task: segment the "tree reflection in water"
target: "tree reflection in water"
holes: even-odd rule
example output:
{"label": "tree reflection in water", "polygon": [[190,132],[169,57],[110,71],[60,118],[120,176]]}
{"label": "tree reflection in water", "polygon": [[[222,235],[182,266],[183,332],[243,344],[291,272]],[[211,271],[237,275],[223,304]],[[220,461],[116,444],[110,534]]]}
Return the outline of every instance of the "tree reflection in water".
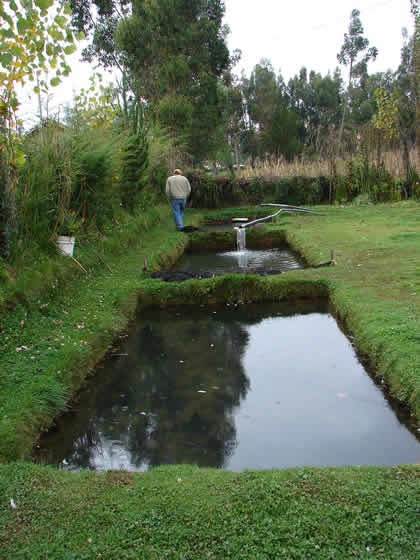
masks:
{"label": "tree reflection in water", "polygon": [[220,308],[208,308],[205,312],[182,308],[169,311],[154,310],[141,317],[118,353],[128,355],[108,360],[93,381],[91,387],[82,395],[71,417],[59,422],[56,430],[41,442],[41,448],[53,449],[43,455],[48,461],[58,463],[65,457],[71,468],[113,469],[118,468],[142,470],[155,465],[181,463],[196,464],[200,466],[224,467],[237,446],[234,412],[249,391],[249,381],[241,363],[249,340],[247,326],[260,322],[268,314],[262,307],[254,306],[254,310],[232,311]]}

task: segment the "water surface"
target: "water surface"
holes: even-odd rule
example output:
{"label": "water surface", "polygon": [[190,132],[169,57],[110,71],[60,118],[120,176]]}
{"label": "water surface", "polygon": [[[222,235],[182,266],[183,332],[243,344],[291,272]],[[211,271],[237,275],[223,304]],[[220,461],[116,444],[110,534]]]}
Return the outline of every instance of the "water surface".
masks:
{"label": "water surface", "polygon": [[238,225],[232,222],[224,223],[209,223],[200,225],[200,229],[202,229],[207,232],[216,231],[228,231],[233,230],[235,226],[237,226]]}
{"label": "water surface", "polygon": [[273,249],[246,249],[241,251],[235,250],[230,251],[214,252],[185,253],[176,263],[174,267],[178,270],[185,270],[191,272],[198,272],[204,270],[220,273],[236,272],[263,273],[269,271],[285,272],[289,270],[297,269],[305,267],[303,261],[298,255],[288,248],[275,248]]}
{"label": "water surface", "polygon": [[139,319],[114,355],[105,362],[70,413],[61,418],[54,429],[40,441],[36,459],[66,466],[70,469],[123,469],[143,471],[154,465],[184,463],[235,470],[290,467],[304,465],[387,465],[419,462],[420,445],[402,410],[394,409],[358,360],[353,348],[325,307],[309,305],[300,308],[285,306],[248,305],[240,307],[181,308],[149,311]]}

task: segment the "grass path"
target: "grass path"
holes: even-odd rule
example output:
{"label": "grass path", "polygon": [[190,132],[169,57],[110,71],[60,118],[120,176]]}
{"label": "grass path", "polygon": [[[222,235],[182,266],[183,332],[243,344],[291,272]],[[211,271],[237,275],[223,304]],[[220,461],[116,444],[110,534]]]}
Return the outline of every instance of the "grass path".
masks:
{"label": "grass path", "polygon": [[17,509],[7,512],[2,500],[0,508],[0,559],[23,559],[155,559],[278,559],[359,559],[414,560],[418,557],[417,540],[420,528],[416,491],[419,487],[414,467],[388,468],[297,469],[278,471],[231,473],[185,466],[162,467],[143,474],[110,472],[103,474],[84,473],[79,475],[23,464],[2,466],[0,496],[13,497]]}

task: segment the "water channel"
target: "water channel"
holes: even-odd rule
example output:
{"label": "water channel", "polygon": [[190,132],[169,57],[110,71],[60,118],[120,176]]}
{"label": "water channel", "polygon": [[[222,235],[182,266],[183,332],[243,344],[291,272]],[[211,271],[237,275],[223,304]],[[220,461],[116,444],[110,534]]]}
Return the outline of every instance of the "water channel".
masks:
{"label": "water channel", "polygon": [[246,228],[242,229],[231,223],[221,223],[202,226],[205,231],[235,231],[236,241],[232,241],[232,250],[218,251],[202,250],[198,252],[186,251],[174,265],[174,269],[195,273],[210,271],[216,274],[237,272],[246,273],[280,273],[295,269],[305,268],[307,265],[304,259],[285,242],[279,247],[259,249],[247,247],[246,236]]}
{"label": "water channel", "polygon": [[308,304],[303,306],[252,304],[236,307],[222,306],[194,309],[190,307],[143,311],[117,350],[100,365],[95,376],[68,413],[58,420],[55,427],[40,440],[35,459],[71,469],[122,469],[142,471],[154,465],[185,463],[233,470],[279,468],[307,465],[388,465],[419,462],[420,446],[415,426],[411,426],[407,415],[386,398],[381,386],[374,383],[358,359],[354,349],[335,321],[326,304]]}

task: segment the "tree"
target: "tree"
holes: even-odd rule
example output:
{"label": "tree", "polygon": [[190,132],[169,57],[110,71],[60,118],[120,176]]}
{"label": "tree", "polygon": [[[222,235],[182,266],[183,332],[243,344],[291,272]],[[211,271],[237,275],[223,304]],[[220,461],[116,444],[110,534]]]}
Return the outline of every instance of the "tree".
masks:
{"label": "tree", "polygon": [[388,92],[392,91],[394,77],[392,71],[376,73],[372,75],[365,75],[359,86],[352,88],[350,103],[352,122],[358,127],[370,122],[377,108],[377,104],[375,92],[378,88],[383,88]]}
{"label": "tree", "polygon": [[298,75],[291,79],[288,84],[288,91],[290,96],[291,106],[297,111],[304,133],[302,139],[311,149],[318,153],[323,150],[323,145],[328,141],[330,127],[338,127],[341,113],[341,92],[342,82],[341,75],[338,69],[331,78],[329,74],[324,77],[320,74],[311,71],[308,76],[307,69],[303,67]]}
{"label": "tree", "polygon": [[148,141],[144,124],[142,121],[142,125],[128,137],[122,151],[121,160],[121,184],[120,189],[122,200],[122,204],[128,211],[133,212],[136,206],[139,202],[140,195],[147,183],[148,159]]}
{"label": "tree", "polygon": [[299,128],[299,119],[297,113],[289,106],[287,98],[283,96],[279,93],[275,106],[268,125],[264,130],[262,134],[261,143],[262,150],[266,153],[274,154],[278,157],[283,157],[289,161],[293,159],[299,152],[301,148],[301,144],[299,140],[300,133]]}
{"label": "tree", "polygon": [[232,153],[233,150],[236,167],[239,168],[240,162],[240,144],[244,129],[244,104],[241,86],[237,79],[227,72],[222,88],[224,96],[224,109],[223,122],[226,135],[226,143]]}
{"label": "tree", "polygon": [[415,90],[416,108],[416,140],[417,152],[420,158],[420,9],[418,0],[411,0],[411,11],[414,17],[415,23],[415,29],[413,43],[413,62]]}
{"label": "tree", "polygon": [[253,159],[258,156],[273,155],[291,160],[301,147],[302,126],[297,109],[292,104],[290,95],[280,72],[277,76],[268,58],[262,60],[254,68],[249,79],[242,75],[241,86],[243,99],[242,104],[242,122],[243,150]]}
{"label": "tree", "polygon": [[344,36],[344,42],[337,56],[339,63],[349,68],[347,93],[344,104],[339,134],[339,142],[341,142],[344,128],[344,123],[350,100],[353,87],[356,85],[357,80],[363,80],[367,75],[367,63],[371,60],[375,60],[378,54],[377,47],[369,47],[369,40],[363,36],[364,30],[360,18],[360,10],[354,9],[351,13],[348,31]]}
{"label": "tree", "polygon": [[[6,256],[9,250],[10,232],[12,227],[14,210],[14,185],[16,168],[23,163],[24,156],[18,131],[21,124],[17,116],[19,102],[17,93],[18,89],[29,81],[38,84],[33,88],[37,94],[41,88],[47,91],[48,85],[57,86],[61,81],[62,76],[67,76],[71,70],[64,58],[76,50],[75,40],[76,36],[68,25],[68,17],[71,12],[68,5],[56,3],[52,0],[37,0],[30,2],[23,0],[11,0],[0,4],[0,164],[2,168],[0,182],[0,256]],[[54,72],[48,84],[43,77],[48,71]]]}
{"label": "tree", "polygon": [[386,91],[383,87],[376,90],[376,94],[378,109],[374,121],[376,128],[382,130],[389,140],[396,139],[400,141],[403,157],[406,180],[409,178],[410,168],[410,160],[409,156],[410,148],[415,140],[416,108],[413,102],[416,92],[416,85],[413,76],[413,47],[414,39],[408,42],[408,37],[406,29],[404,33],[405,43],[401,51],[401,62],[393,77],[392,92]]}
{"label": "tree", "polygon": [[[188,133],[190,148],[199,159],[211,148],[212,132],[216,127],[220,114],[217,79],[229,68],[231,62],[226,42],[227,29],[222,25],[225,4],[220,0],[134,0],[132,16],[121,22],[115,35],[116,44],[128,67],[136,83],[138,97],[146,100],[150,117],[157,120],[162,117],[175,137],[177,133],[177,123],[191,122]],[[173,119],[168,110],[172,102],[176,114]],[[180,134],[185,138],[185,125]]]}
{"label": "tree", "polygon": [[276,105],[279,88],[278,87],[276,75],[272,66],[268,59],[262,59],[254,68],[251,74],[246,94],[249,118],[257,129],[261,132],[268,126]]}
{"label": "tree", "polygon": [[82,60],[90,62],[96,62],[104,68],[119,68],[122,72],[124,63],[115,47],[114,34],[121,20],[129,16],[131,12],[131,0],[70,0],[70,4],[72,12],[72,23],[77,30],[83,32],[87,38],[92,37],[91,44],[82,51]]}

